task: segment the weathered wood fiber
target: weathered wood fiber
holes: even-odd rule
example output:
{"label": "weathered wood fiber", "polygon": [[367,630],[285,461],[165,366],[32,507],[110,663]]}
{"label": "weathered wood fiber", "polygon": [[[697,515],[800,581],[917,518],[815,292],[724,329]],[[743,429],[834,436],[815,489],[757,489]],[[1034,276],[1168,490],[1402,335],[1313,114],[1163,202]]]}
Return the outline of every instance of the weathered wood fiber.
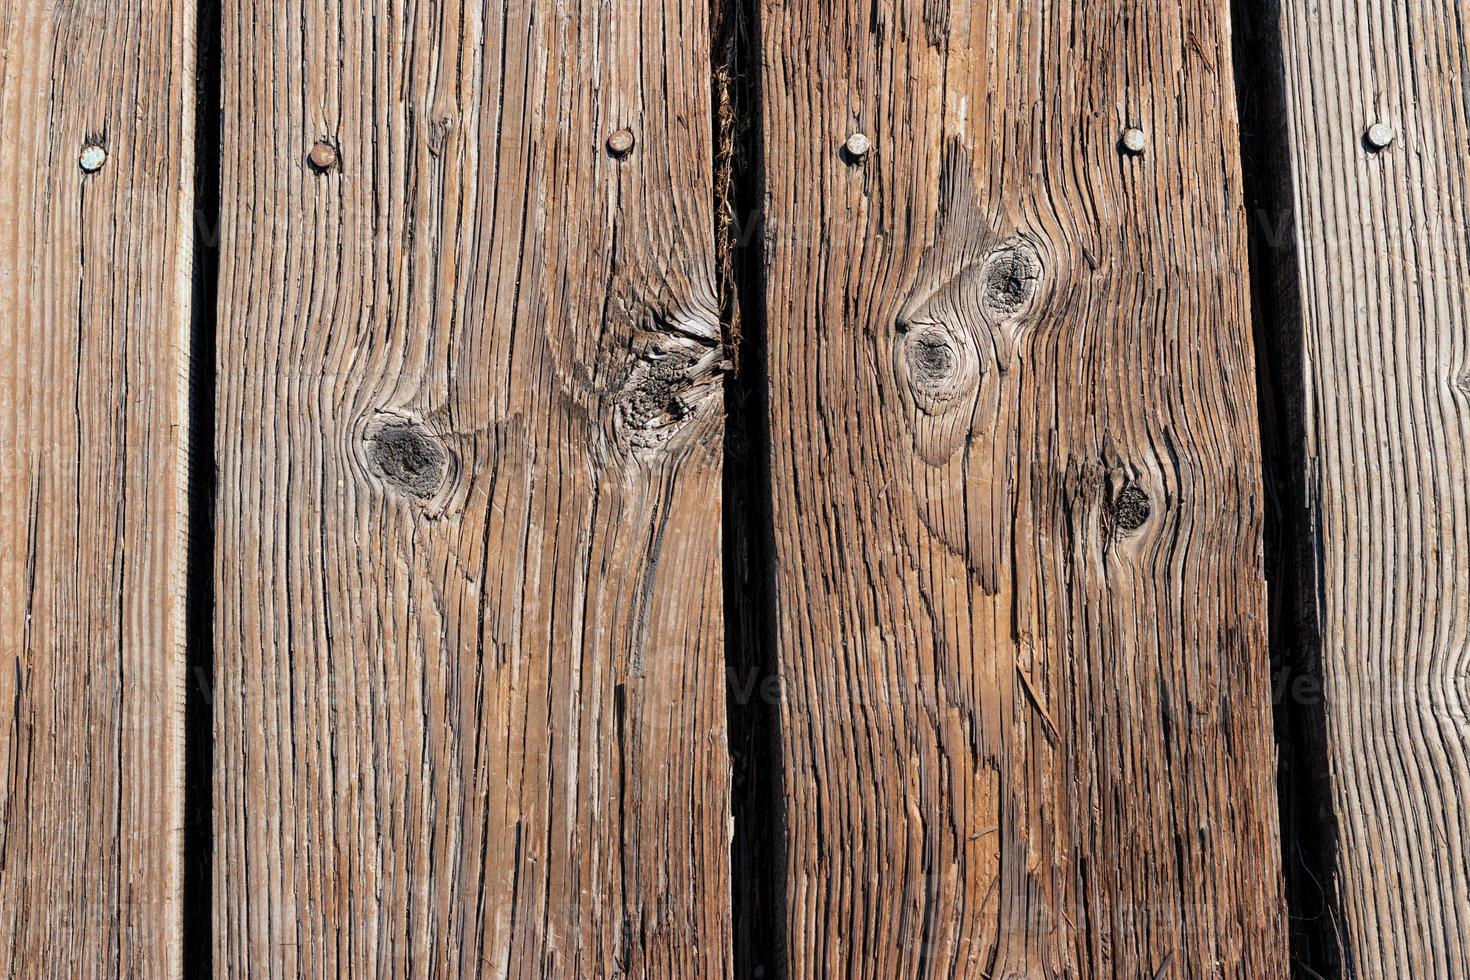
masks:
{"label": "weathered wood fiber", "polygon": [[[1228,19],[1223,1],[823,4],[815,1],[761,2],[763,126],[767,176],[767,323],[786,816],[787,968],[792,977],[1284,977],[1286,970],[1261,567],[1262,502]],[[1128,125],[1148,133],[1146,153],[1129,157],[1117,145]],[[858,163],[839,148],[857,130],[871,137],[873,150]]]}
{"label": "weathered wood fiber", "polygon": [[[185,513],[183,488],[192,229],[193,3],[46,3],[0,2],[0,361],[0,977],[176,977],[179,971]],[[78,154],[88,142],[104,146],[109,158],[95,173],[82,172]]]}
{"label": "weathered wood fiber", "polygon": [[[721,345],[713,243],[708,11],[679,2],[455,5],[228,0],[224,14],[223,236],[220,289],[215,872],[215,973],[235,977],[719,977],[729,972],[729,831],[720,573]],[[316,173],[306,159],[318,139],[337,147],[338,165]],[[603,143],[620,126],[634,132],[633,152],[617,160]]]}
{"label": "weathered wood fiber", "polygon": [[[1296,249],[1298,290],[1285,306],[1300,318],[1274,327],[1297,345],[1283,360],[1300,363],[1300,509],[1286,520],[1308,558],[1301,637],[1320,654],[1329,790],[1322,827],[1329,864],[1313,884],[1327,896],[1325,930],[1348,977],[1458,980],[1470,971],[1470,634],[1470,327],[1470,246],[1467,242],[1467,33],[1462,4],[1444,0],[1406,4],[1376,0],[1264,3],[1263,27],[1280,15],[1286,131],[1295,214],[1269,217]],[[1392,126],[1396,140],[1376,153],[1363,139],[1375,121]]]}

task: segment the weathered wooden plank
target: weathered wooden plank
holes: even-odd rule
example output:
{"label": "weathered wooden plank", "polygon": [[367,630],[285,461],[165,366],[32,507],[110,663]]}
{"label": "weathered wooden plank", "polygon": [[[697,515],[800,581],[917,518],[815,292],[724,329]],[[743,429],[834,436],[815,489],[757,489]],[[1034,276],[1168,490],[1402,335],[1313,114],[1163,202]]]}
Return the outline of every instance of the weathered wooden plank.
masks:
{"label": "weathered wooden plank", "polygon": [[[763,123],[768,178],[767,323],[787,831],[787,965],[793,977],[1285,976],[1286,964],[1262,588],[1260,473],[1228,17],[1223,1],[1048,3],[767,0],[761,4]],[[1131,125],[1149,134],[1143,154],[1122,153],[1119,136]],[[872,139],[861,161],[840,149],[854,131]]]}
{"label": "weathered wooden plank", "polygon": [[[0,975],[8,977],[173,977],[179,973],[185,513],[183,486],[192,233],[193,3],[46,3],[0,2],[0,353]],[[96,158],[79,165],[88,144]]]}
{"label": "weathered wooden plank", "polygon": [[[1297,489],[1282,525],[1296,540],[1301,565],[1292,641],[1308,661],[1318,661],[1323,687],[1292,685],[1298,708],[1320,719],[1329,784],[1316,825],[1309,807],[1304,832],[1320,866],[1304,887],[1327,906],[1315,926],[1323,968],[1358,977],[1460,978],[1470,969],[1470,626],[1470,328],[1470,245],[1466,238],[1470,91],[1463,5],[1446,0],[1404,4],[1383,0],[1261,2],[1257,36],[1280,30],[1280,91],[1283,130],[1279,144],[1289,158],[1287,194],[1263,228],[1293,265],[1283,283],[1278,371],[1289,373],[1293,438],[1301,440],[1289,484]],[[1377,150],[1366,137],[1374,123],[1387,124],[1394,141]]]}
{"label": "weathered wooden plank", "polygon": [[[714,277],[708,12],[677,1],[468,5],[229,0],[224,11],[224,195],[220,290],[215,969],[220,976],[723,976],[729,971],[729,834],[719,542],[722,342]],[[603,143],[622,126],[637,142],[619,159]]]}

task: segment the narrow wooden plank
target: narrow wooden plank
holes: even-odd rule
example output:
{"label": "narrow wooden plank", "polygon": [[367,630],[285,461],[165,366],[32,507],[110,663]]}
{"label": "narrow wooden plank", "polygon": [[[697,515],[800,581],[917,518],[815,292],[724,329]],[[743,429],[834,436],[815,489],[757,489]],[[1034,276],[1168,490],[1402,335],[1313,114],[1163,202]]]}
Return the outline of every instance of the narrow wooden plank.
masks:
{"label": "narrow wooden plank", "polygon": [[[786,881],[791,977],[1279,977],[1287,974],[1261,570],[1262,505],[1228,14],[1223,0],[995,2],[763,0],[761,24],[767,193],[768,342],[787,822]],[[1118,145],[1128,125],[1147,133],[1145,152],[1129,156]],[[861,161],[840,149],[854,131],[872,139]]]}
{"label": "narrow wooden plank", "polygon": [[[193,4],[177,2],[54,4],[0,1],[0,334],[0,975],[8,977],[176,977],[179,971],[182,806],[184,489],[193,191]],[[78,158],[88,143],[106,149],[100,169],[85,173]]]}
{"label": "narrow wooden plank", "polygon": [[[1294,213],[1269,216],[1297,258],[1282,321],[1274,326],[1288,344],[1282,368],[1298,364],[1299,500],[1286,522],[1305,556],[1298,646],[1319,658],[1323,688],[1301,687],[1322,717],[1329,787],[1317,845],[1327,864],[1312,883],[1329,905],[1318,930],[1345,976],[1459,979],[1470,969],[1470,538],[1470,244],[1466,240],[1470,78],[1464,8],[1450,0],[1406,4],[1382,0],[1263,2],[1262,30],[1281,29],[1284,129]],[[1364,137],[1380,121],[1388,126],[1394,142],[1378,151]]]}
{"label": "narrow wooden plank", "polygon": [[[495,977],[725,976],[729,968],[729,833],[719,536],[722,355],[713,243],[708,12],[677,1],[444,6],[436,3],[228,0],[224,14],[223,230],[220,285],[215,970],[220,976]],[[336,146],[337,162],[318,173],[307,161],[315,140]],[[622,126],[636,145],[619,159],[603,143]]]}

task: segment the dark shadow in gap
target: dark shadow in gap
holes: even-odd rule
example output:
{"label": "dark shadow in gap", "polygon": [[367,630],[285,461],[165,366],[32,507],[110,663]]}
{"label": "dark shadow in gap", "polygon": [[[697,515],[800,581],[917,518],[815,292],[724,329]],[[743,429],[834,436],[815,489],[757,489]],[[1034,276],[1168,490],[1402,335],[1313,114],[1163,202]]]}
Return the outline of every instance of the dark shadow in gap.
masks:
{"label": "dark shadow in gap", "polygon": [[784,937],[786,858],[778,681],[775,636],[774,556],[764,334],[764,269],[760,222],[763,179],[759,101],[757,12],[752,0],[713,0],[711,10],[716,238],[719,251],[722,311],[732,369],[726,379],[726,444],[723,486],[723,537],[728,729],[732,771],[732,908],[735,980],[774,980],[787,974]]}
{"label": "dark shadow in gap", "polygon": [[1318,527],[1310,502],[1305,419],[1304,342],[1282,42],[1280,0],[1232,0],[1237,97],[1241,115],[1241,150],[1248,221],[1257,384],[1266,502],[1265,570],[1268,588],[1272,694],[1279,764],[1277,777],[1293,975],[1300,978],[1351,976],[1351,951],[1343,947],[1335,926],[1340,908],[1335,886],[1338,830],[1331,802],[1317,596],[1320,587]]}
{"label": "dark shadow in gap", "polygon": [[196,24],[196,103],[194,145],[193,257],[189,354],[185,640],[186,669],[184,734],[185,744],[182,910],[182,973],[185,978],[212,977],[212,805],[214,665],[213,661],[215,448],[215,350],[220,227],[221,103],[221,5],[215,0],[199,0]]}

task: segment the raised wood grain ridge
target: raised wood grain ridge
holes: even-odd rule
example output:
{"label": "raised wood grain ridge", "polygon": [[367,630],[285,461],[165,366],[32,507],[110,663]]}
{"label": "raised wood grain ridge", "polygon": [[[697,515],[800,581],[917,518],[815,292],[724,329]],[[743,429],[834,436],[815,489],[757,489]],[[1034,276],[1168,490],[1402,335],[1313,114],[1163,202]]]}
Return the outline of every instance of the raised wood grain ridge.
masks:
{"label": "raised wood grain ridge", "polygon": [[[1470,973],[1470,467],[1470,250],[1466,232],[1470,190],[1467,35],[1463,4],[1449,0],[1402,3],[1385,0],[1267,0],[1261,21],[1281,29],[1285,128],[1294,216],[1272,215],[1296,247],[1296,292],[1287,304],[1301,319],[1274,326],[1299,346],[1286,359],[1300,362],[1300,510],[1286,519],[1308,554],[1304,637],[1320,653],[1329,790],[1325,828],[1336,835],[1317,886],[1328,891],[1327,946],[1336,945],[1334,969],[1349,977],[1460,980]],[[1389,125],[1394,141],[1376,152],[1363,138],[1370,125]]]}
{"label": "raised wood grain ridge", "polygon": [[[15,978],[174,977],[179,976],[183,738],[186,414],[191,288],[194,4],[168,1],[52,3],[0,1],[0,363],[0,976]],[[92,173],[79,167],[79,154],[88,143],[105,148],[106,161]]]}
{"label": "raised wood grain ridge", "polygon": [[[1284,977],[1287,971],[1269,704],[1261,546],[1262,499],[1228,14],[1221,0],[1008,3],[889,0],[857,4],[762,0],[760,29],[766,190],[767,327],[787,835],[785,972],[793,977]],[[1134,125],[1149,137],[1142,155],[1120,153],[1119,136]],[[859,161],[840,149],[854,131],[868,135],[873,149]]]}
{"label": "raised wood grain ridge", "polygon": [[[720,571],[722,344],[715,276],[708,11],[676,0],[502,4],[227,0],[223,14],[224,144],[218,383],[220,489],[216,565],[215,974],[226,977],[722,977],[730,972],[729,818]],[[615,158],[603,142],[622,126],[634,134],[632,152]],[[307,163],[316,141],[334,146],[336,163],[320,171]]]}

